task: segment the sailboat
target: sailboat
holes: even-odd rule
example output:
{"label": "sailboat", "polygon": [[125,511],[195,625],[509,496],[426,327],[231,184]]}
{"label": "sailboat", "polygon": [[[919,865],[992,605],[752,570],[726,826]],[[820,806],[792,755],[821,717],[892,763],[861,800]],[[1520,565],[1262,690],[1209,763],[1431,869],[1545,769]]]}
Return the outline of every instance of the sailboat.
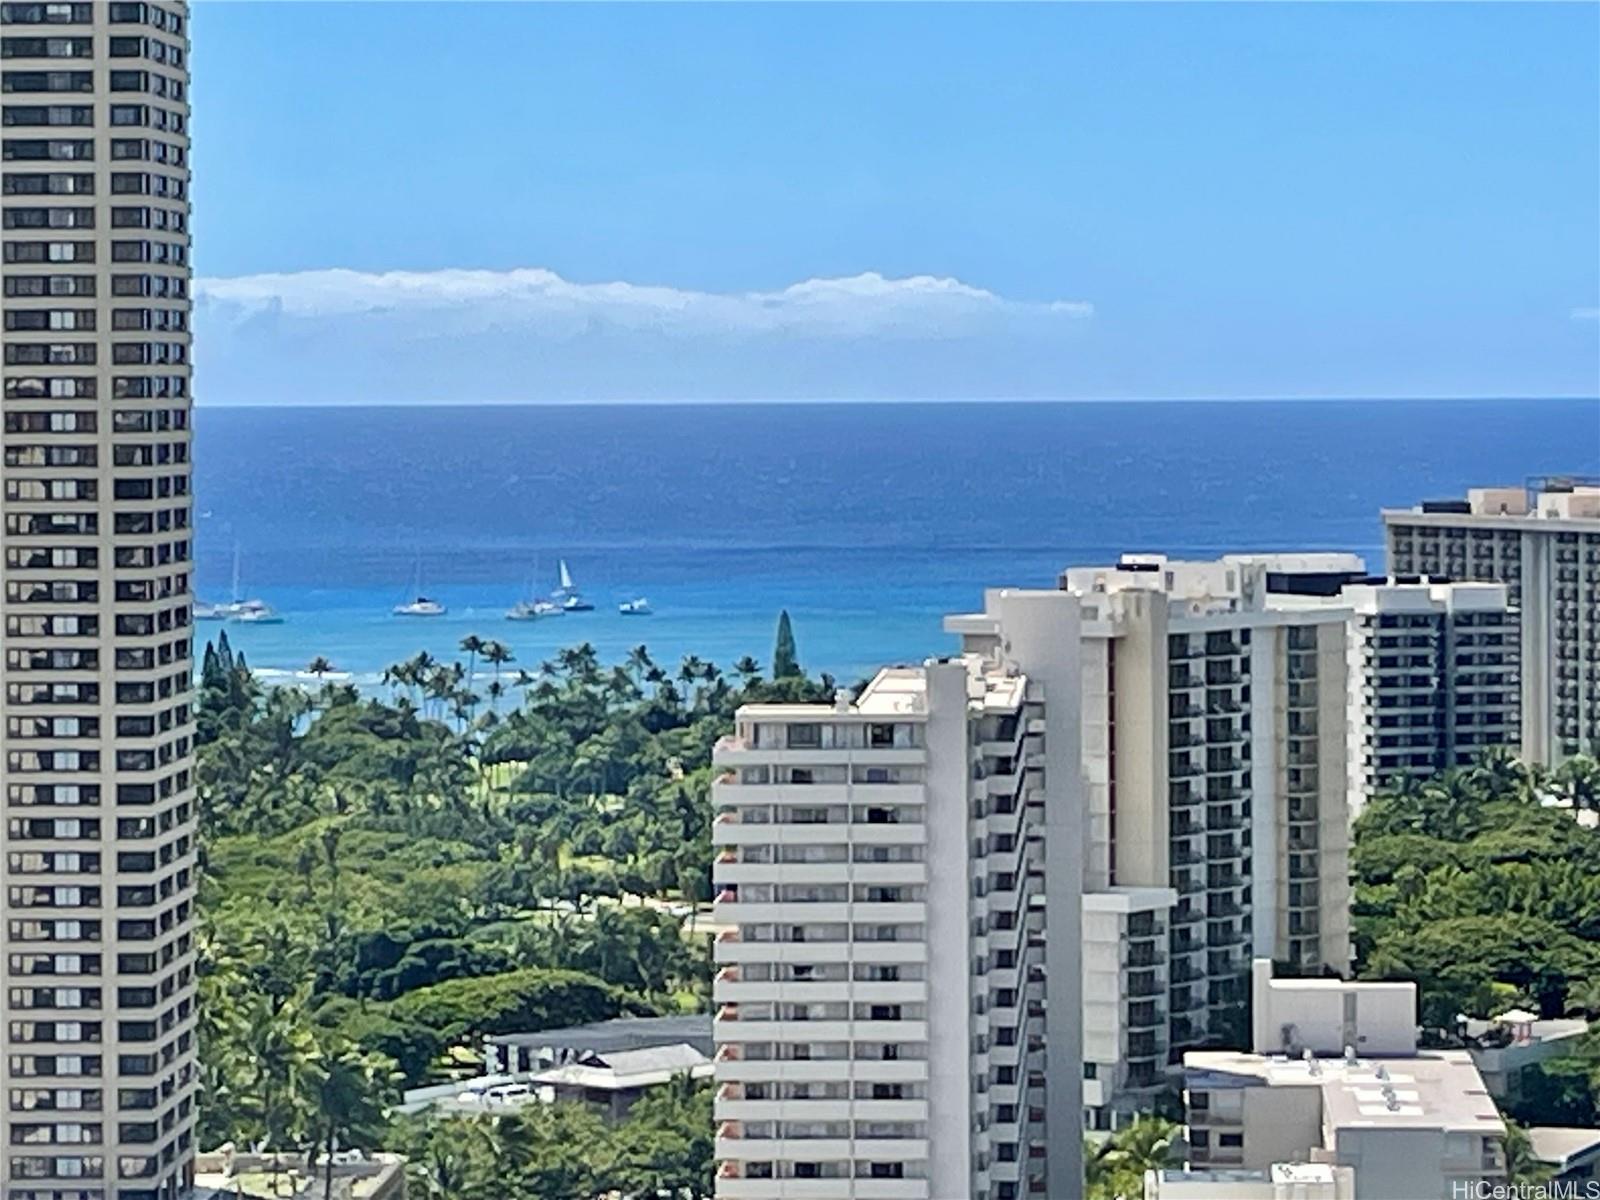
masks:
{"label": "sailboat", "polygon": [[[518,621],[532,621],[551,616],[559,616],[563,611],[560,605],[547,598],[539,596],[532,596],[517,601],[505,614],[506,619]],[[532,580],[538,577],[537,557],[529,581],[529,591],[533,591]]]}
{"label": "sailboat", "polygon": [[259,598],[240,599],[240,548],[236,543],[233,561],[231,599],[226,603],[209,605],[196,605],[195,614],[198,619],[221,620],[237,623],[266,624],[280,624],[284,619],[271,606]]}
{"label": "sailboat", "polygon": [[430,617],[443,615],[448,611],[443,604],[422,594],[421,589],[422,571],[420,554],[417,563],[414,590],[414,599],[408,602],[398,604],[392,609],[393,615],[413,617]]}
{"label": "sailboat", "polygon": [[270,606],[259,600],[247,600],[235,604],[228,620],[233,623],[260,624],[283,624],[283,617]]}
{"label": "sailboat", "polygon": [[522,621],[535,620],[551,616],[559,616],[565,611],[562,606],[544,598],[536,598],[532,600],[519,600],[506,614],[506,619]]}
{"label": "sailboat", "polygon": [[576,588],[565,559],[558,561],[559,585],[555,593],[564,612],[593,611],[594,605],[584,598]]}

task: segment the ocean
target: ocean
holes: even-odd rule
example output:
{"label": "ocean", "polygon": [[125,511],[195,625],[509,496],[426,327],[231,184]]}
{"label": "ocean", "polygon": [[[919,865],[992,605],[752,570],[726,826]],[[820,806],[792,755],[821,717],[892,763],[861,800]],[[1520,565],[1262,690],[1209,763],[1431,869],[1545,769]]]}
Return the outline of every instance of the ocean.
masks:
{"label": "ocean", "polygon": [[[978,605],[986,585],[1050,586],[1062,566],[1109,561],[1126,550],[1206,557],[1237,550],[1349,549],[1382,568],[1381,508],[1550,473],[1600,473],[1600,403],[1589,401],[1392,401],[1338,402],[951,403],[212,408],[196,410],[197,591],[203,601],[228,599],[236,555],[242,591],[279,609],[283,625],[225,626],[255,668],[281,677],[320,655],[362,684],[421,648],[448,660],[468,633],[504,641],[530,670],[558,648],[588,640],[610,661],[642,641],[661,662],[694,653],[726,665],[745,653],[767,661],[780,608],[791,611],[802,664],[853,681],[883,662],[909,661],[952,648],[940,618]],[[597,609],[530,623],[503,619],[516,599],[552,590],[561,558]],[[449,606],[443,618],[403,618],[390,612],[419,589]],[[618,602],[647,596],[653,616],[620,616]],[[200,623],[202,640],[224,626]]]}

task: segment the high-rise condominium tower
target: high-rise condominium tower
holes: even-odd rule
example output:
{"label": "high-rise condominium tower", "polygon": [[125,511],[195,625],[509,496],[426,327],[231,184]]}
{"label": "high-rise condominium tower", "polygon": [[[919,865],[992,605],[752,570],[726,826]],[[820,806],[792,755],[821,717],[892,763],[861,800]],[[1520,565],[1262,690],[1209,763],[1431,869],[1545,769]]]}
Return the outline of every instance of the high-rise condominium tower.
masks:
{"label": "high-rise condominium tower", "polygon": [[[1347,607],[1280,607],[1274,591],[1302,587],[1336,593],[1341,581],[1362,574],[1361,560],[1344,555],[1234,557],[1212,562],[1180,562],[1157,555],[1129,555],[1113,566],[1069,568],[1060,583],[1081,600],[1084,746],[1089,827],[1085,868],[1086,910],[1099,916],[1095,941],[1117,932],[1128,971],[1124,996],[1114,973],[1089,973],[1087,1021],[1114,999],[1119,1005],[1118,1043],[1090,1038],[1090,1125],[1105,1129],[1148,1107],[1176,1052],[1215,1035],[1243,999],[1244,976],[1253,955],[1291,962],[1304,970],[1349,969],[1346,773]],[[1108,912],[1125,925],[1115,932]]]}
{"label": "high-rise condominium tower", "polygon": [[1077,604],[1062,592],[990,592],[985,612],[950,621],[970,642],[967,655],[882,671],[853,702],[846,694],[835,704],[757,704],[740,709],[737,734],[716,747],[716,919],[726,926],[716,942],[717,1196],[723,1200],[1017,1200],[1081,1195],[1080,978],[1082,828]]}
{"label": "high-rise condominium tower", "polygon": [[3,469],[3,661],[4,752],[0,762],[5,807],[4,1054],[0,1056],[0,1171],[5,1200],[167,1200],[189,1192],[195,1151],[194,840],[191,685],[187,12],[183,3],[0,3],[0,84],[3,88]]}
{"label": "high-rise condominium tower", "polygon": [[1466,499],[1425,502],[1413,509],[1384,510],[1389,571],[1396,574],[1505,583],[1510,605],[1520,611],[1521,725],[1522,752],[1529,761],[1551,764],[1600,744],[1600,482],[1536,479],[1530,487],[1471,488]]}

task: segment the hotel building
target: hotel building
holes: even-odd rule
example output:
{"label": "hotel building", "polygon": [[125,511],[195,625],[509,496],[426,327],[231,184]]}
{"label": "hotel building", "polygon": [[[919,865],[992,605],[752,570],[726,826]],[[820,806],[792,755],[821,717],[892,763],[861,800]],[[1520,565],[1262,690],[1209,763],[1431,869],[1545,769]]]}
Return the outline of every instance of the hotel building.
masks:
{"label": "hotel building", "polygon": [[1412,509],[1383,510],[1389,573],[1506,584],[1509,604],[1520,611],[1521,745],[1524,758],[1551,766],[1600,742],[1600,482],[1538,479],[1529,487],[1472,488],[1465,499],[1426,502]]}
{"label": "hotel building", "polygon": [[4,425],[0,693],[5,725],[0,777],[5,803],[4,1055],[0,1055],[0,1173],[5,1200],[165,1200],[187,1194],[193,1179],[196,1075],[193,924],[195,815],[191,766],[190,521],[187,13],[183,3],[6,2],[0,5],[0,83],[3,87],[3,347]]}
{"label": "hotel building", "polygon": [[[1023,1197],[1081,1194],[1080,961],[1082,822],[1077,603],[1058,591],[989,592],[984,614],[952,619],[982,633],[961,657],[881,671],[859,696],[827,704],[755,704],[738,711],[736,733],[715,747],[715,920],[724,927],[715,944],[716,1195],[724,1200],[798,1197],[861,1200],[1016,1200]],[[1046,943],[1046,925],[1070,936]]]}
{"label": "hotel building", "polygon": [[1520,649],[1517,612],[1509,606],[1504,584],[1383,583],[1346,585],[1339,598],[1351,608],[1349,652],[1349,808],[1357,816],[1370,798],[1409,779],[1423,781],[1446,769],[1469,765],[1488,749],[1519,746]]}

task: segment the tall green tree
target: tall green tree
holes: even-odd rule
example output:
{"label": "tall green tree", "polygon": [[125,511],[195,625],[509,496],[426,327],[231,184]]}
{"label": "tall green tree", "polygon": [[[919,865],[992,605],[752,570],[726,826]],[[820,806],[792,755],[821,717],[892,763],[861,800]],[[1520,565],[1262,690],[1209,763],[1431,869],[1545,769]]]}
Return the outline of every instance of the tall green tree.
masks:
{"label": "tall green tree", "polygon": [[789,614],[786,609],[781,611],[778,621],[772,660],[772,676],[775,681],[801,676],[802,672],[798,660],[796,643]]}

